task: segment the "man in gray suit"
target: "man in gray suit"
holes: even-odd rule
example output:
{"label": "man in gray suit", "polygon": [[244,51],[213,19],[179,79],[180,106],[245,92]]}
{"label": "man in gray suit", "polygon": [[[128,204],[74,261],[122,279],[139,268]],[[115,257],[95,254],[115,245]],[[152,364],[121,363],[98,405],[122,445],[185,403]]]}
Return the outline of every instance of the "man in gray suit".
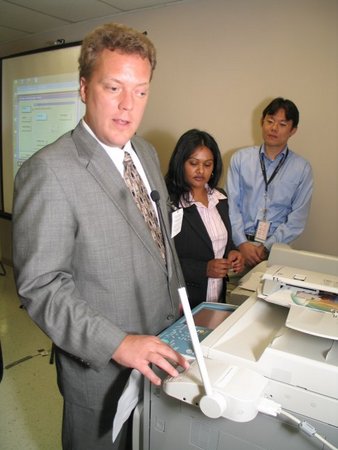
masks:
{"label": "man in gray suit", "polygon": [[157,155],[153,147],[135,134],[142,118],[147,101],[152,74],[156,64],[156,56],[154,46],[145,35],[122,25],[108,24],[96,29],[84,39],[79,60],[81,100],[87,105],[85,115],[76,128],[32,156],[21,168],[16,177],[13,214],[14,264],[18,294],[28,313],[37,324],[55,343],[58,384],[64,399],[62,440],[64,450],[128,449],[128,422],[123,428],[113,445],[111,441],[111,428],[120,396],[133,367],[158,386],[161,381],[150,366],[154,364],[172,376],[178,375],[173,363],[188,367],[183,357],[154,336],[175,321],[179,315],[178,282],[173,266],[175,262],[166,242],[166,258],[163,258],[135,201],[123,178],[124,172],[123,160],[125,151],[130,154],[148,191],[158,190],[162,209],[166,210],[168,194],[160,171]]}

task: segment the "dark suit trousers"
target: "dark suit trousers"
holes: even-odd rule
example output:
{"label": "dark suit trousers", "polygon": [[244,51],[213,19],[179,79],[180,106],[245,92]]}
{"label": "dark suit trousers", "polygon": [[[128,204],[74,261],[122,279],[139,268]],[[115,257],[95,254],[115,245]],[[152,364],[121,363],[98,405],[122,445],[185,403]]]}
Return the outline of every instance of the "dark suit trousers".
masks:
{"label": "dark suit trousers", "polygon": [[132,450],[132,414],[129,420],[125,423],[114,443],[112,443],[112,426],[111,411],[104,411],[85,408],[68,402],[64,402],[62,437],[62,446],[63,450]]}

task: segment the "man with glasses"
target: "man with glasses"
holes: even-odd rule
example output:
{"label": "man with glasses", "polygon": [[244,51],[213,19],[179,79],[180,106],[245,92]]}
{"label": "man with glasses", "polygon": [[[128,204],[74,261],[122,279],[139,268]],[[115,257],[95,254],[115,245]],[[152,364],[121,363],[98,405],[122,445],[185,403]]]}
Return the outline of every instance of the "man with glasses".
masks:
{"label": "man with glasses", "polygon": [[229,209],[234,241],[243,255],[247,267],[252,267],[259,263],[267,258],[272,245],[276,243],[289,243],[295,240],[304,230],[310,207],[313,188],[313,177],[310,163],[292,151],[288,146],[288,139],[296,133],[299,120],[299,112],[296,106],[292,101],[279,97],[271,101],[263,111],[261,121],[263,142],[260,147],[252,147],[241,149],[232,156],[228,170],[227,191],[229,198]]}

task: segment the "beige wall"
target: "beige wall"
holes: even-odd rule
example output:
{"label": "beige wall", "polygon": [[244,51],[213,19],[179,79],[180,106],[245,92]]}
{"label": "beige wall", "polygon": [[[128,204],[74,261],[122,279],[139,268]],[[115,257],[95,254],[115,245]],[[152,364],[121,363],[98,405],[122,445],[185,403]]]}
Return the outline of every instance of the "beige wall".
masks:
{"label": "beige wall", "polygon": [[[337,30],[338,0],[285,0],[279,3],[268,0],[189,0],[184,3],[106,19],[41,35],[1,50],[0,56],[43,46],[49,41],[62,37],[68,42],[78,40],[96,24],[112,20],[123,22],[142,30],[146,30],[158,49],[158,64],[152,85],[151,96],[143,124],[138,132],[155,144],[159,152],[163,171],[165,171],[173,147],[180,134],[192,127],[199,127],[208,131],[216,138],[222,150],[226,170],[232,152],[241,147],[260,142],[259,120],[262,109],[269,100],[279,95],[292,99],[300,108],[300,125],[297,133],[289,142],[291,148],[309,160],[314,170],[315,188],[309,220],[305,231],[295,244],[296,248],[329,254],[338,255],[338,214],[337,191],[338,153],[337,149],[338,97],[337,87],[338,71],[338,35]],[[0,218],[0,240],[6,242],[9,227],[2,226]],[[9,244],[3,245],[3,257],[8,259]]]}

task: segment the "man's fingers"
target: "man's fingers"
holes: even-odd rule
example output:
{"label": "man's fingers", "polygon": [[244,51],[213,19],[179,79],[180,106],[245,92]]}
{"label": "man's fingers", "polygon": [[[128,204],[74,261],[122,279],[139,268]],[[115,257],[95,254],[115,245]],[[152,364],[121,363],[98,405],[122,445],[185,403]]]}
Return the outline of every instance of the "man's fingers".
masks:
{"label": "man's fingers", "polygon": [[113,358],[119,363],[128,367],[134,368],[138,370],[153,383],[158,386],[161,382],[161,379],[157,376],[151,368],[151,364],[155,365],[165,372],[174,377],[178,375],[178,372],[172,364],[177,364],[181,366],[185,369],[189,367],[189,364],[184,357],[174,350],[168,345],[163,342],[158,338],[153,336],[145,336],[127,335],[115,352]]}
{"label": "man's fingers", "polygon": [[146,365],[143,369],[139,369],[139,370],[146,378],[150,380],[150,382],[157,386],[160,386],[162,381],[160,377],[156,375],[149,365]]}

